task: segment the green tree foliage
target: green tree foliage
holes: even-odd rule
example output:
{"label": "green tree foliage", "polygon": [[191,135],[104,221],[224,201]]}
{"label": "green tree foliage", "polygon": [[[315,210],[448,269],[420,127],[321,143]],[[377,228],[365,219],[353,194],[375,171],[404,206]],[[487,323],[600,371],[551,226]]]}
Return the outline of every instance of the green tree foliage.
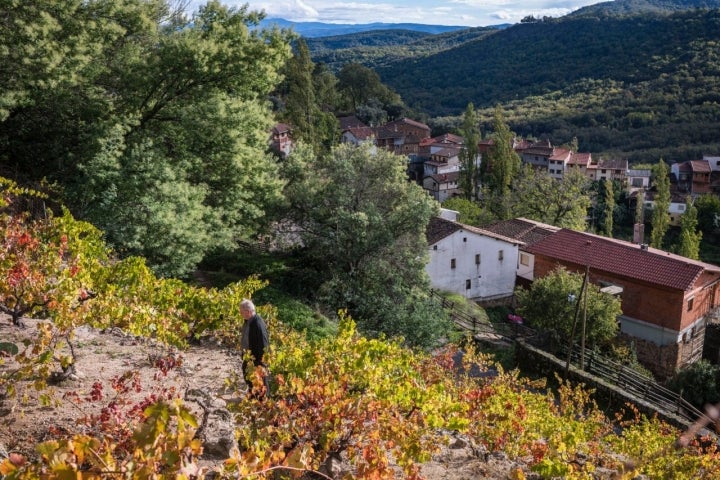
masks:
{"label": "green tree foliage", "polygon": [[556,345],[567,345],[573,331],[573,326],[575,322],[576,302],[582,302],[579,311],[579,316],[584,316],[585,308],[585,300],[587,302],[586,341],[591,345],[600,345],[612,339],[617,334],[617,316],[621,314],[621,302],[617,297],[600,292],[600,287],[591,283],[587,284],[584,295],[580,296],[584,275],[570,272],[563,268],[558,268],[546,276],[535,280],[529,289],[519,287],[515,293],[519,304],[518,312],[534,326],[548,333],[553,339]]}
{"label": "green tree foliage", "polygon": [[463,137],[464,141],[460,154],[460,171],[459,184],[463,191],[465,198],[469,200],[476,200],[480,191],[481,183],[480,166],[478,161],[479,157],[479,148],[480,134],[479,127],[473,104],[469,103],[463,116],[463,122],[459,133]]}
{"label": "green tree foliage", "polygon": [[281,89],[285,91],[284,100],[284,107],[280,114],[281,119],[293,126],[293,140],[306,143],[312,145],[318,153],[328,151],[336,142],[338,123],[332,112],[324,111],[323,107],[335,107],[334,103],[329,105],[323,102],[336,100],[337,95],[334,90],[336,81],[330,72],[322,69],[318,69],[312,61],[305,41],[301,38],[296,41],[295,52],[292,58],[288,60],[284,70],[285,78]]}
{"label": "green tree foliage", "polygon": [[720,390],[718,387],[718,381],[720,373],[720,367],[712,364],[708,361],[703,359],[679,370],[668,382],[668,387],[672,390],[682,395],[685,399],[701,410],[708,403],[716,403],[720,398]]}
{"label": "green tree foliage", "polygon": [[287,213],[299,226],[303,247],[304,264],[315,271],[311,276],[321,300],[333,310],[347,308],[365,332],[404,336],[409,343],[430,346],[445,330],[444,315],[427,296],[428,282],[425,271],[426,252],[425,229],[431,216],[437,213],[438,205],[417,184],[407,182],[405,159],[382,150],[376,152],[369,145],[358,147],[345,145],[337,147],[328,158],[307,159],[305,171],[293,170],[300,175],[286,190],[291,207]]}
{"label": "green tree foliage", "polygon": [[669,169],[666,163],[661,159],[653,169],[653,182],[655,191],[651,222],[650,246],[657,248],[662,248],[665,235],[669,227],[670,221],[669,209],[671,201],[670,185],[669,178]]}
{"label": "green tree foliage", "polygon": [[[236,238],[255,233],[264,223],[265,208],[280,196],[274,159],[264,153],[272,120],[264,99],[279,80],[279,69],[290,53],[287,37],[279,31],[250,30],[260,17],[244,9],[229,9],[212,0],[189,19],[171,14],[170,4],[164,1],[140,2],[62,2],[63,9],[73,4],[73,12],[55,20],[62,31],[75,29],[75,18],[81,20],[78,37],[70,36],[68,41],[81,44],[84,62],[73,63],[74,75],[54,77],[51,88],[34,91],[32,104],[15,108],[0,125],[5,161],[34,181],[44,177],[63,186],[69,208],[78,216],[102,228],[119,255],[143,255],[157,272],[163,275],[185,275],[215,245],[230,247]],[[60,48],[74,48],[61,42]],[[47,6],[49,16],[55,11]]]}
{"label": "green tree foliage", "polygon": [[697,216],[698,226],[702,232],[709,234],[717,231],[720,227],[720,199],[718,196],[711,194],[704,194],[695,199],[694,204],[697,210]]}
{"label": "green tree foliage", "polygon": [[[271,402],[233,392],[240,400],[227,407],[233,412],[235,438],[240,446],[212,471],[202,464],[202,441],[195,435],[205,426],[165,383],[164,374],[180,365],[181,354],[163,357],[149,391],[163,392],[136,399],[146,385],[135,369],[112,379],[112,395],[104,398],[101,381],[93,385],[90,394],[60,399],[112,412],[100,421],[96,415],[81,419],[76,431],[48,432],[48,440],[38,444],[33,458],[14,451],[0,459],[0,475],[9,480],[51,477],[109,478],[122,471],[126,477],[231,478],[274,475],[277,471],[312,474],[331,458],[344,457],[361,478],[417,478],[421,466],[449,439],[446,432],[455,430],[488,450],[522,461],[510,474],[519,479],[531,470],[544,478],[584,479],[596,473],[600,466],[634,477],[644,474],[651,478],[718,478],[720,459],[716,446],[705,447],[693,439],[685,449],[677,449],[678,430],[655,419],[649,420],[630,407],[636,415],[619,424],[604,415],[584,388],[562,383],[550,394],[543,380],[530,381],[491,363],[487,357],[467,348],[462,352],[452,345],[429,354],[404,347],[400,342],[362,337],[353,320],[341,311],[337,336],[311,341],[280,323],[272,306],[262,305],[260,310],[269,323],[274,339],[267,361],[276,381]],[[176,280],[159,280],[137,259],[112,262],[97,230],[66,215],[34,224],[25,234],[52,246],[65,235],[65,258],[77,257],[76,278],[93,281],[98,290],[84,301],[74,298],[73,305],[50,322],[41,322],[28,345],[1,345],[18,367],[0,369],[0,388],[3,394],[21,393],[24,388],[40,389],[42,402],[52,401],[43,382],[49,372],[42,367],[62,353],[56,339],[69,339],[74,326],[115,326],[184,347],[177,334],[199,327],[236,346],[235,322],[241,298],[252,296],[264,284],[254,279],[230,285],[222,291],[192,288]],[[14,224],[14,210],[9,207],[2,218]],[[688,385],[711,384],[705,374]],[[11,276],[0,276],[0,290],[13,280]],[[51,235],[39,235],[35,227],[47,228]],[[496,374],[476,376],[494,366]],[[3,195],[2,208],[11,206]],[[57,295],[52,285],[46,294]],[[229,377],[229,388],[238,386]]]}
{"label": "green tree foliage", "polygon": [[513,148],[513,135],[504,119],[502,108],[497,104],[494,115],[492,139],[493,143],[489,152],[483,160],[482,173],[482,180],[488,189],[500,202],[495,203],[497,207],[496,215],[501,219],[510,218],[510,213],[507,208],[508,202],[507,198],[509,194],[511,184],[519,172],[521,163],[520,158]]}
{"label": "green tree foliage", "polygon": [[378,74],[373,70],[358,63],[348,63],[342,68],[338,74],[338,90],[344,98],[346,106],[350,109],[356,112],[361,106],[371,104],[374,99],[385,107],[396,104],[401,103],[400,96],[382,83]]}
{"label": "green tree foliage", "polygon": [[575,230],[584,231],[588,209],[591,203],[589,195],[589,181],[579,170],[573,169],[566,172],[562,181],[557,180],[544,171],[536,171],[527,165],[521,169],[520,174],[512,185],[512,189],[510,193],[510,211],[512,217],[523,217],[557,226]]}
{"label": "green tree foliage", "polygon": [[613,223],[615,207],[615,199],[613,187],[613,182],[609,180],[605,180],[602,184],[604,188],[604,193],[603,230],[605,235],[612,238],[613,236]]}
{"label": "green tree foliage", "polygon": [[442,207],[451,210],[459,212],[459,217],[458,221],[461,223],[474,226],[480,226],[491,222],[487,218],[487,212],[475,201],[460,197],[453,197],[447,199],[442,203]]}
{"label": "green tree foliage", "polygon": [[703,233],[698,230],[698,209],[694,206],[692,198],[689,195],[686,200],[685,211],[680,218],[680,232],[676,249],[677,253],[688,258],[700,260],[700,245]]}

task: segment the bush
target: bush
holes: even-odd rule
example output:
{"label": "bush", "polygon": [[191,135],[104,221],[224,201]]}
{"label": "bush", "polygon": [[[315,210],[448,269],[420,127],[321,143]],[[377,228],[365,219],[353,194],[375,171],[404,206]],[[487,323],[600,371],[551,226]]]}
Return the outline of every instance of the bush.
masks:
{"label": "bush", "polygon": [[718,375],[720,372],[720,368],[703,359],[682,369],[673,376],[668,382],[668,388],[682,395],[685,399],[696,407],[702,409],[705,404],[710,403],[716,403],[720,398],[720,393],[718,390]]}

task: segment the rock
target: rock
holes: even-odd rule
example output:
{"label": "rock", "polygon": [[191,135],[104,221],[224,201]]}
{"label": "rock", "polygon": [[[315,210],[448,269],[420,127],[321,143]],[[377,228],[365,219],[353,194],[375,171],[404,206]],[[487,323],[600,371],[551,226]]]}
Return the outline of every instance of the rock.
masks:
{"label": "rock", "polygon": [[213,397],[205,391],[200,389],[191,389],[186,392],[185,399],[197,403],[204,412],[200,427],[196,433],[196,437],[202,441],[204,456],[208,456],[220,458],[228,458],[232,452],[239,447],[235,438],[235,424],[233,416],[226,407],[226,401]]}

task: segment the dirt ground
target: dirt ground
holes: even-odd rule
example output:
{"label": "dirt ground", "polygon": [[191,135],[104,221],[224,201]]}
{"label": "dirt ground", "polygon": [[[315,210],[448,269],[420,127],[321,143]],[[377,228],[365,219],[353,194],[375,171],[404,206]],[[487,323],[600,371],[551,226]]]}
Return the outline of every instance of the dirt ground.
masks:
{"label": "dirt ground", "polygon": [[[35,445],[63,433],[92,433],[92,428],[78,423],[77,419],[99,412],[99,408],[108,402],[91,402],[84,400],[96,393],[98,382],[102,385],[103,400],[111,401],[113,392],[110,386],[113,378],[120,378],[128,372],[138,371],[140,375],[141,392],[134,394],[137,401],[152,394],[175,392],[181,397],[187,389],[200,389],[231,402],[225,394],[227,381],[237,377],[240,359],[236,352],[208,342],[182,351],[172,350],[126,334],[119,330],[101,331],[83,327],[76,330],[73,342],[76,358],[75,375],[40,392],[25,384],[16,385],[19,394],[14,398],[0,399],[0,460],[13,451],[33,458]],[[535,478],[526,466],[506,458],[503,454],[484,454],[465,439],[457,437],[431,461],[423,465],[422,472],[427,480],[492,479],[511,479],[511,472],[519,467],[526,471],[526,478]],[[13,326],[8,318],[0,318],[0,342],[22,343],[22,339],[36,335],[37,320],[25,320],[27,327],[23,329]],[[161,375],[157,361],[169,359],[181,362],[180,367],[169,369],[166,376]],[[0,372],[15,369],[11,356],[0,356]],[[53,395],[50,400],[41,401],[40,393]]]}

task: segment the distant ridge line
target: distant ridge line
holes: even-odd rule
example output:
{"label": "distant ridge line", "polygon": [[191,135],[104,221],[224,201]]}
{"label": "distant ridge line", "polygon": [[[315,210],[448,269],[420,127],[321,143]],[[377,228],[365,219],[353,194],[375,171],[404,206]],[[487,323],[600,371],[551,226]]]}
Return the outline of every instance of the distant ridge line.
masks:
{"label": "distant ridge line", "polygon": [[261,21],[259,27],[266,28],[276,26],[280,28],[291,28],[300,35],[309,38],[325,36],[331,36],[371,31],[376,30],[406,30],[422,32],[430,34],[437,34],[472,28],[468,26],[459,26],[437,25],[410,23],[379,23],[379,22],[363,24],[339,24],[319,22],[295,22],[280,18],[266,18]]}

